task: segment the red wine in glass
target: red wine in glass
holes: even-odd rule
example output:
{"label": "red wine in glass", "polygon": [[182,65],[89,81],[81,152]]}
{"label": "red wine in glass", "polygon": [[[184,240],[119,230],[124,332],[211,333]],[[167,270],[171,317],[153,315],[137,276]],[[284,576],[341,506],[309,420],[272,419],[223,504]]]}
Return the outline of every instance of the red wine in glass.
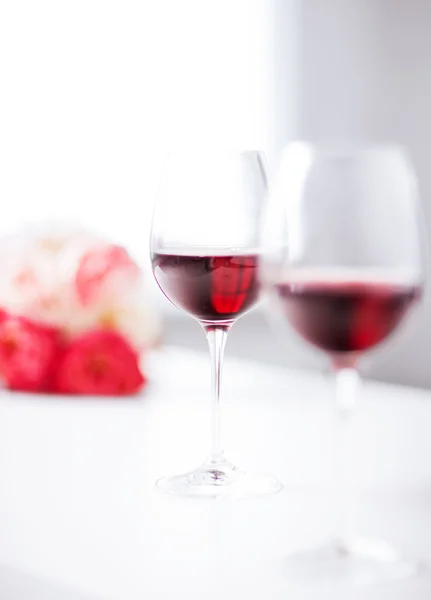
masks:
{"label": "red wine in glass", "polygon": [[171,253],[152,253],[152,265],[155,278],[160,288],[165,295],[173,304],[187,312],[202,322],[232,322],[252,308],[258,302],[260,289],[258,274],[259,258],[257,254],[241,254],[232,253],[224,255],[211,254],[198,255]]}
{"label": "red wine in glass", "polygon": [[340,354],[363,352],[375,346],[386,339],[391,334],[420,295],[420,287],[407,284],[390,283],[383,281],[321,282],[305,281],[279,283],[274,286],[275,292],[282,305],[284,314],[298,333],[305,339],[326,352]]}

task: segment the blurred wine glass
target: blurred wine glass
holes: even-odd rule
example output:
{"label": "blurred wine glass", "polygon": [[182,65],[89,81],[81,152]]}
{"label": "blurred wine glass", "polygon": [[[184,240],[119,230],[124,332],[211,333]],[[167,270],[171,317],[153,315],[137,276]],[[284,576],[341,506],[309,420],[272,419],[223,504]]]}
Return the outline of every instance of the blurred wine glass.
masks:
{"label": "blurred wine glass", "polygon": [[327,544],[293,555],[288,563],[294,574],[333,580],[370,581],[407,575],[414,572],[416,566],[400,558],[397,552],[387,544],[357,537],[350,516],[352,465],[349,460],[349,423],[356,401],[356,390],[359,378],[357,368],[363,354],[384,342],[392,335],[420,298],[424,282],[421,235],[415,177],[403,150],[395,146],[325,146],[296,142],[285,149],[270,192],[263,230],[264,261],[262,275],[270,294],[270,309],[285,319],[302,338],[326,354],[335,373],[338,420],[338,445],[336,453],[338,478],[334,498],[334,509],[338,524],[336,535]]}

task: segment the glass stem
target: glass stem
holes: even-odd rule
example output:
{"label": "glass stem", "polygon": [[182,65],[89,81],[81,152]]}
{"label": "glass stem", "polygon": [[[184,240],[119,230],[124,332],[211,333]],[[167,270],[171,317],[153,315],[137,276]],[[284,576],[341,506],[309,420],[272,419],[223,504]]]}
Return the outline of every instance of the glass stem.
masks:
{"label": "glass stem", "polygon": [[210,454],[207,462],[216,465],[226,462],[222,445],[221,430],[220,398],[221,392],[222,368],[223,355],[227,336],[230,326],[204,326],[209,346],[212,376],[212,414],[211,418],[212,424],[212,433]]}
{"label": "glass stem", "polygon": [[336,372],[336,405],[337,415],[335,449],[335,467],[334,504],[336,520],[336,539],[338,550],[343,553],[348,551],[349,541],[355,533],[354,486],[353,441],[352,418],[356,405],[358,388],[360,380],[357,370],[353,368],[339,368]]}

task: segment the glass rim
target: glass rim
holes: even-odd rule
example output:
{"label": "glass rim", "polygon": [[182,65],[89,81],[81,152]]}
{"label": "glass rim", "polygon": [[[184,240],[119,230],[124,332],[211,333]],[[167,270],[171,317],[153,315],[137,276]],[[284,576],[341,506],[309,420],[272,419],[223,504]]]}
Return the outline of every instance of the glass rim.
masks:
{"label": "glass rim", "polygon": [[295,139],[287,143],[284,147],[281,154],[283,155],[289,150],[299,148],[321,154],[336,155],[345,156],[351,154],[364,154],[368,152],[376,152],[383,153],[394,152],[408,156],[408,151],[405,145],[398,142],[366,140],[359,140],[339,141],[335,140],[321,141],[316,141],[304,139]]}

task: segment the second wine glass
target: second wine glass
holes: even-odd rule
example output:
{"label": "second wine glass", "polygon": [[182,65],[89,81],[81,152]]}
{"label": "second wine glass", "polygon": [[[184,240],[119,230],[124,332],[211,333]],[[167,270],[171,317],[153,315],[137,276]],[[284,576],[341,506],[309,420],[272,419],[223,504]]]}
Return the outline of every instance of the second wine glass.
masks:
{"label": "second wine glass", "polygon": [[355,467],[349,460],[351,434],[349,425],[356,401],[356,390],[359,379],[357,368],[361,357],[392,335],[421,296],[424,278],[422,244],[415,177],[403,150],[397,147],[372,145],[330,146],[297,142],[286,147],[271,190],[264,226],[265,266],[263,273],[273,301],[272,306],[302,338],[326,354],[335,373],[338,422],[336,458],[337,482],[333,501],[338,528],[333,538],[319,547],[293,555],[289,564],[294,575],[304,576],[308,581],[319,581],[322,577],[331,581],[366,582],[409,575],[415,571],[416,565],[401,558],[395,549],[383,542],[356,537],[351,517],[352,481]]}
{"label": "second wine glass", "polygon": [[220,400],[223,353],[228,332],[236,320],[256,306],[260,297],[258,240],[260,215],[266,191],[266,178],[262,155],[257,152],[203,152],[171,153],[163,172],[153,222],[151,241],[151,257],[154,276],[161,290],[174,305],[187,313],[200,323],[207,337],[211,358],[213,395],[212,402],[212,440],[209,456],[201,466],[192,472],[159,480],[158,486],[170,494],[214,497],[227,494],[238,495],[261,495],[277,492],[282,486],[271,476],[247,474],[233,465],[225,456],[221,440],[220,421]]}

